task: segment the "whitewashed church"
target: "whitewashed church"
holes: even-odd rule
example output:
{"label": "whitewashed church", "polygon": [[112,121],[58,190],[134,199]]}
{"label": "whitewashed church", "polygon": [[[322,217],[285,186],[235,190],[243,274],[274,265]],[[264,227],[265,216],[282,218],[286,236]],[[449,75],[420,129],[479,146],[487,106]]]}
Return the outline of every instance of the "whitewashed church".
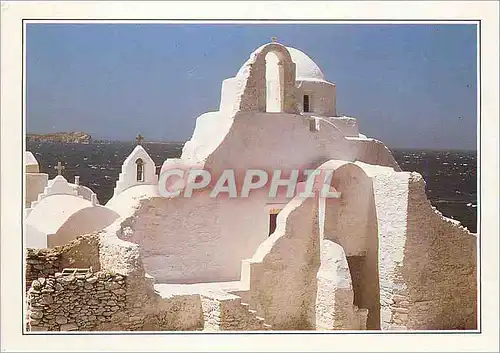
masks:
{"label": "whitewashed church", "polygon": [[[198,116],[192,138],[187,141],[179,159],[166,159],[162,171],[177,166],[197,166],[209,171],[215,178],[230,168],[240,177],[249,169],[290,171],[295,170],[334,170],[330,187],[339,193],[335,198],[284,196],[270,198],[268,187],[252,190],[248,198],[211,198],[207,190],[195,190],[190,198],[160,196],[155,164],[140,142],[124,161],[112,198],[104,205],[100,205],[94,192],[75,179],[71,184],[61,174],[52,180],[40,170],[31,152],[26,152],[25,245],[29,248],[54,248],[90,233],[98,237],[100,269],[120,274],[147,294],[140,312],[145,313],[139,329],[171,327],[148,326],[148,318],[157,317],[160,306],[177,298],[191,298],[176,315],[184,315],[185,326],[179,324],[175,329],[234,330],[270,329],[275,330],[355,330],[476,329],[476,236],[457,222],[443,216],[428,202],[422,177],[417,173],[403,172],[383,142],[361,134],[355,117],[338,116],[336,109],[336,85],[327,80],[316,63],[302,51],[273,42],[257,47],[234,77],[223,80],[219,110]],[[91,327],[96,330],[123,329],[126,318],[109,320]],[[49,322],[33,324],[59,330]]]}

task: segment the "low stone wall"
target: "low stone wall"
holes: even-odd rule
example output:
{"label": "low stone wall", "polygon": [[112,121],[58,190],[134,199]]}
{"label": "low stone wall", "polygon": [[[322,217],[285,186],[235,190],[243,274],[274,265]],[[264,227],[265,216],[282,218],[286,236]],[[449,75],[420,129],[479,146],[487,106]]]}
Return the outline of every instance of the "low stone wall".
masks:
{"label": "low stone wall", "polygon": [[125,308],[126,300],[125,277],[104,272],[98,272],[85,275],[64,275],[57,273],[53,276],[34,280],[28,292],[28,306],[29,312],[28,329],[32,331],[70,331],[74,330],[85,331],[93,330],[100,322],[111,322],[115,314]]}
{"label": "low stone wall", "polygon": [[32,249],[28,248],[26,252],[26,290],[29,289],[33,281],[41,277],[44,278],[44,277],[53,276],[60,268],[61,254],[53,249]]}
{"label": "low stone wall", "polygon": [[53,276],[34,280],[28,292],[28,312],[27,331],[189,331],[196,330],[219,331],[245,331],[268,330],[272,327],[266,324],[263,318],[258,317],[255,311],[249,309],[249,305],[241,302],[241,298],[235,295],[224,293],[213,295],[200,293],[196,294],[162,296],[155,294],[150,296],[147,292],[147,286],[134,284],[130,279],[124,276],[103,271],[84,275],[64,275],[57,273]]}
{"label": "low stone wall", "polygon": [[60,272],[63,268],[76,267],[87,268],[92,267],[94,271],[99,271],[100,267],[99,258],[98,239],[96,235],[80,236],[76,239],[62,246],[48,249],[26,249],[26,290],[28,290],[35,279],[54,276],[56,272]]}
{"label": "low stone wall", "polygon": [[[111,239],[105,240],[101,234],[82,236],[63,246],[52,249],[28,250],[27,287],[27,302],[28,306],[27,331],[126,331],[201,330],[203,325],[200,296],[176,296],[164,298],[154,292],[152,278],[145,274],[134,244]],[[61,275],[63,268],[91,268],[95,271],[84,275]]]}

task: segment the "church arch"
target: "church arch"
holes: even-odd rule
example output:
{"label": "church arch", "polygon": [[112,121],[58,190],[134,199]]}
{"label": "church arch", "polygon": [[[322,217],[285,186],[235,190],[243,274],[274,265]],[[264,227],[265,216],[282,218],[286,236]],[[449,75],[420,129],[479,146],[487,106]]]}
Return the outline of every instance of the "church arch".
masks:
{"label": "church arch", "polygon": [[272,111],[298,114],[295,83],[296,75],[296,67],[286,47],[280,44],[272,42],[257,49],[246,63],[244,70],[240,70],[239,76],[246,81],[244,84],[244,89],[242,93],[238,110],[245,111],[268,112],[267,100],[266,57],[270,54],[276,57],[277,72],[279,75],[279,99],[277,104]]}
{"label": "church arch", "polygon": [[338,161],[330,161],[319,167],[326,170],[334,170],[331,181],[331,185],[342,194],[340,199],[326,199],[324,237],[342,246],[346,256],[352,281],[354,296],[354,305],[361,309],[368,309],[367,329],[380,329],[380,294],[378,264],[378,226],[372,180],[363,169],[353,163]]}
{"label": "church arch", "polygon": [[266,75],[265,79],[266,85],[265,84],[266,94],[266,112],[283,112],[284,94],[284,79],[284,75],[283,64],[279,61],[279,57],[272,51],[267,54],[265,58],[266,62]]}

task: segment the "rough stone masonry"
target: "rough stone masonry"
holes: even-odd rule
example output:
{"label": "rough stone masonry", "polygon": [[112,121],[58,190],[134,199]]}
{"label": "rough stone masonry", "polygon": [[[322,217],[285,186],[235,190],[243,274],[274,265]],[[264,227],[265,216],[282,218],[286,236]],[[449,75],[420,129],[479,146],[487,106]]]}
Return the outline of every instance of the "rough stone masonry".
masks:
{"label": "rough stone masonry", "polygon": [[28,293],[29,316],[28,327],[30,331],[54,331],[91,330],[101,323],[110,322],[115,314],[125,308],[126,300],[125,277],[104,272],[90,273],[83,275],[65,275],[58,273],[47,278],[40,278],[33,281]]}

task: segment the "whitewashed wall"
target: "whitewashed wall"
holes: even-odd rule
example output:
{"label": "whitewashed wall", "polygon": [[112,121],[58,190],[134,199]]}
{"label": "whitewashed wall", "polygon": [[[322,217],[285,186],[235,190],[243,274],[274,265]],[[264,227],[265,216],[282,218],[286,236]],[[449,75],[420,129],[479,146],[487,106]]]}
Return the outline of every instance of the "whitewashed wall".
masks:
{"label": "whitewashed wall", "polygon": [[335,88],[334,84],[324,81],[297,81],[296,85],[297,87],[297,96],[299,100],[300,112],[303,112],[303,95],[309,95],[309,112],[322,116],[328,117],[332,117],[336,116]]}

